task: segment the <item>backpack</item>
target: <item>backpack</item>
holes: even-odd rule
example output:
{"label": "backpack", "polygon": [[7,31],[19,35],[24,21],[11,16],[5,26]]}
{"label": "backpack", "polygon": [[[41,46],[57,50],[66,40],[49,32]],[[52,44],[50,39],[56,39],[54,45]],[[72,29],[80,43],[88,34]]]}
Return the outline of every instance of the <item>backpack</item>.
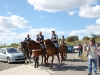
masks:
{"label": "backpack", "polygon": [[79,45],[79,49],[83,50],[81,49],[83,49],[82,45]]}

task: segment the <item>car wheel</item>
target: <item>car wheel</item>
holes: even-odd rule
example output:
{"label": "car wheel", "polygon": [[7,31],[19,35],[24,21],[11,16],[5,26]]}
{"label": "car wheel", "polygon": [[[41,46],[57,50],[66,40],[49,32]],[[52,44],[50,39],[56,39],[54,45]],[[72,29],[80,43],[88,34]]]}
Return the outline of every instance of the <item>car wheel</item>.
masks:
{"label": "car wheel", "polygon": [[10,64],[11,62],[9,57],[7,57],[7,63]]}

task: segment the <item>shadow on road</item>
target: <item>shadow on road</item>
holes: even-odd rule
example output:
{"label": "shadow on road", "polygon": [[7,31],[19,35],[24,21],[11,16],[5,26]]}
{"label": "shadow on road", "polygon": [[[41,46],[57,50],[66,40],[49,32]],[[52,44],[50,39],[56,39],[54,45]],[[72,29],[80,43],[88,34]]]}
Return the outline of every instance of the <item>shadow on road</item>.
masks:
{"label": "shadow on road", "polygon": [[68,65],[64,64],[58,66],[58,64],[53,65],[56,66],[51,70],[56,71],[64,71],[68,70],[79,71],[86,71],[87,67],[88,66],[83,66],[81,65],[77,66],[70,64],[72,65]]}
{"label": "shadow on road", "polygon": [[[68,70],[77,71],[87,71],[85,70],[89,67],[81,65],[76,65],[76,66],[73,64],[69,64],[61,63],[63,64],[54,63],[53,65],[53,69],[50,70],[55,71],[64,71]],[[85,62],[85,61],[77,59],[68,59],[64,62],[81,62],[79,63],[84,62]],[[49,69],[50,69],[51,64],[46,67],[46,65],[44,64],[40,64],[41,68],[46,70]]]}
{"label": "shadow on road", "polygon": [[86,62],[86,61],[78,59],[68,59],[65,61],[76,62]]}

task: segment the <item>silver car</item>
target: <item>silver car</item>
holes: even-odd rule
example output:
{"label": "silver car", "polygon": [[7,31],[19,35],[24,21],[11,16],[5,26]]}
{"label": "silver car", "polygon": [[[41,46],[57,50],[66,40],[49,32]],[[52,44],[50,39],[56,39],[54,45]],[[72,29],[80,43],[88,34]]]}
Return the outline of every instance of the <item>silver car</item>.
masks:
{"label": "silver car", "polygon": [[22,52],[15,48],[9,47],[7,48],[0,48],[0,60],[3,61],[7,61],[7,63],[15,62],[24,61],[25,58]]}

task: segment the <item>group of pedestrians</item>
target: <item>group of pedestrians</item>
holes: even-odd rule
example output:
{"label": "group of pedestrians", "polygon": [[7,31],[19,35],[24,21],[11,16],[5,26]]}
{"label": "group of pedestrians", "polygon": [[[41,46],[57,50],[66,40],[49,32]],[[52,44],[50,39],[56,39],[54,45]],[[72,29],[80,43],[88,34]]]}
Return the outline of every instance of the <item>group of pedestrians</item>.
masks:
{"label": "group of pedestrians", "polygon": [[[85,54],[86,52],[86,56],[88,57],[88,75],[92,75],[92,62],[94,65],[94,71],[95,75],[97,74],[97,67],[98,67],[100,73],[100,43],[98,44],[96,44],[94,37],[90,37],[88,45],[85,41],[83,45],[79,44],[78,48],[79,56],[80,57],[81,57],[83,52]],[[97,65],[98,65],[99,66],[97,66]]]}
{"label": "group of pedestrians", "polygon": [[[83,46],[81,44],[79,44],[79,56],[82,56],[82,54],[83,52],[87,54],[87,57],[88,57],[88,75],[92,75],[92,62],[94,64],[94,73],[95,73],[95,75],[97,74],[97,67],[99,68],[99,72],[100,72],[100,44],[96,44],[94,37],[90,37],[89,44],[86,43],[86,42],[84,42]],[[82,47],[83,47],[83,48]],[[98,66],[97,66],[98,65]]]}

